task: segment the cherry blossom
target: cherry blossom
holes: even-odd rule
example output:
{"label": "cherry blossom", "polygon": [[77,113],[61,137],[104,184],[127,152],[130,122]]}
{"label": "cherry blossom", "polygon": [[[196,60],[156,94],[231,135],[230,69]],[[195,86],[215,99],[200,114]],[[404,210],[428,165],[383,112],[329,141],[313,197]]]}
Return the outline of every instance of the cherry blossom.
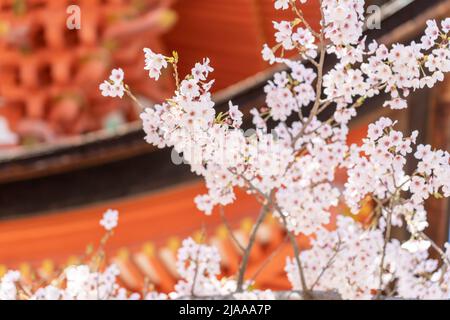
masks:
{"label": "cherry blossom", "polygon": [[364,0],[341,1],[335,0],[323,0],[322,4],[324,12],[324,22],[326,26],[324,33],[335,45],[349,45],[357,43],[362,34],[363,26]]}
{"label": "cherry blossom", "polygon": [[280,10],[278,9],[282,9],[285,10],[289,8],[289,1],[291,0],[276,0],[274,4],[275,9]]}
{"label": "cherry blossom", "polygon": [[194,98],[199,96],[200,94],[200,88],[198,84],[197,85],[197,80],[193,79],[190,79],[186,80],[182,80],[180,90],[182,95],[188,98]]}
{"label": "cherry blossom", "polygon": [[113,69],[109,78],[109,80],[105,80],[99,87],[103,96],[108,97],[106,96],[113,97],[118,97],[122,98],[124,94],[125,89],[123,84],[124,74],[123,70],[119,68],[117,69]]}
{"label": "cherry blossom", "polygon": [[243,115],[241,111],[239,110],[237,105],[233,105],[231,101],[229,103],[229,110],[228,112],[230,117],[232,121],[232,125],[237,128],[239,128],[242,124],[242,117]]}
{"label": "cherry blossom", "polygon": [[267,46],[267,44],[264,44],[263,48],[261,53],[262,55],[263,60],[267,61],[271,64],[272,64],[277,60],[272,49]]}
{"label": "cherry blossom", "polygon": [[17,295],[17,290],[16,283],[20,280],[20,276],[21,277],[19,272],[15,270],[9,270],[11,271],[7,271],[5,275],[0,279],[0,300],[15,300]]}
{"label": "cherry blossom", "polygon": [[[177,269],[182,279],[175,285],[175,289],[176,295],[181,297],[190,295],[198,290],[199,293],[207,295],[214,295],[219,293],[220,289],[220,283],[217,278],[217,277],[220,272],[220,257],[217,248],[196,243],[192,238],[188,238],[183,241],[182,246],[178,251],[177,256]],[[175,294],[170,296],[174,298]]]}
{"label": "cherry blossom", "polygon": [[119,214],[117,210],[114,210],[108,209],[104,214],[102,219],[100,221],[100,225],[104,227],[106,229],[104,230],[110,231],[117,227],[118,223],[118,218]]}
{"label": "cherry blossom", "polygon": [[[214,71],[214,69],[210,66],[210,62],[209,58],[205,58],[202,63],[196,63],[194,67],[191,71],[191,73],[193,77],[196,81],[204,81],[207,79],[210,72]],[[207,91],[209,90],[204,89]]]}
{"label": "cherry blossom", "polygon": [[0,117],[0,145],[10,145],[18,143],[19,139],[18,135],[12,131],[11,130],[9,126],[8,122],[4,117]]}
{"label": "cherry blossom", "polygon": [[158,80],[161,74],[161,71],[163,68],[167,68],[168,65],[165,56],[161,54],[157,54],[152,51],[152,50],[148,48],[144,48],[143,50],[145,55],[145,65],[144,69],[149,71],[149,77]]}

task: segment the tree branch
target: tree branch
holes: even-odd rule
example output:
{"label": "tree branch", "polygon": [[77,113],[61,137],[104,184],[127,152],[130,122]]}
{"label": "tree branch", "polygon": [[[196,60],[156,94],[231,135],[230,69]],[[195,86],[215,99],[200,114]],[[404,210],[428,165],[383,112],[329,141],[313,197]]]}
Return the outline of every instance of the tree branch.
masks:
{"label": "tree branch", "polygon": [[227,230],[229,235],[232,240],[242,253],[245,252],[245,248],[244,247],[239,241],[236,237],[234,233],[225,216],[224,209],[224,208],[221,204],[220,207],[220,216],[223,223]]}
{"label": "tree branch", "polygon": [[270,202],[262,206],[260,213],[254,226],[251,233],[248,244],[245,249],[239,269],[237,281],[237,285],[236,292],[243,292],[244,277],[247,267],[250,254],[256,239],[256,235],[259,228],[261,224],[269,212]]}

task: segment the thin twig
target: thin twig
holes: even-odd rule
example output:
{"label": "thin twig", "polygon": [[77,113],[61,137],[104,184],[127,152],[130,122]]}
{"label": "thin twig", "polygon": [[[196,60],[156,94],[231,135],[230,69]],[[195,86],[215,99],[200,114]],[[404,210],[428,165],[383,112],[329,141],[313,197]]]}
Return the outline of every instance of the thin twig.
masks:
{"label": "thin twig", "polygon": [[260,213],[254,226],[253,227],[248,243],[243,254],[242,260],[239,269],[237,281],[237,285],[236,292],[243,292],[244,277],[247,267],[250,254],[256,239],[256,235],[259,228],[261,224],[269,212],[270,203],[268,203],[262,207]]}
{"label": "thin twig", "polygon": [[134,94],[133,94],[128,85],[125,85],[124,88],[125,88],[125,92],[128,96],[129,97],[143,110],[146,108]]}
{"label": "thin twig", "polygon": [[286,231],[289,237],[292,247],[293,247],[295,259],[298,267],[304,298],[308,300],[314,298],[310,290],[307,285],[304,271],[300,256],[300,250],[299,248],[295,237],[290,230],[288,230],[287,222],[284,216],[283,217],[283,223],[284,223],[286,227]]}
{"label": "thin twig", "polygon": [[265,268],[275,257],[281,250],[283,247],[283,246],[288,238],[288,236],[286,235],[283,240],[273,252],[269,255],[255,272],[252,277],[251,276],[250,282],[254,282],[255,280],[258,276]]}
{"label": "thin twig", "polygon": [[379,269],[380,274],[379,277],[379,282],[378,291],[375,299],[379,299],[382,293],[383,278],[384,272],[384,261],[385,261],[387,245],[390,239],[391,235],[392,219],[392,215],[394,204],[395,199],[393,196],[390,201],[390,202],[387,214],[386,224],[386,228],[381,258]]}
{"label": "thin twig", "polygon": [[429,241],[433,249],[435,249],[439,254],[444,263],[446,263],[449,267],[450,265],[450,260],[442,249],[427,235],[423,232],[420,232],[420,236],[424,238],[425,240]]}
{"label": "thin twig", "polygon": [[325,58],[326,50],[325,51],[326,46],[324,32],[324,14],[322,5],[322,1],[320,1],[321,23],[322,27],[318,36],[319,38],[319,43],[318,45],[320,49],[320,54],[317,70],[316,94],[316,98],[307,120],[303,126],[301,130],[295,138],[293,144],[303,135],[306,129],[313,119],[316,114],[318,109],[320,105],[322,90],[323,74]]}
{"label": "thin twig", "polygon": [[[195,261],[195,265],[196,265],[194,276],[191,289],[191,294],[194,298],[196,296],[195,291],[195,283],[196,285],[199,269],[199,258],[200,250],[201,246],[198,246],[197,253]],[[206,232],[205,229],[203,229],[201,235],[200,243],[203,243]]]}
{"label": "thin twig", "polygon": [[177,63],[174,63],[172,64],[174,71],[175,82],[177,90],[179,90],[180,84],[178,69]]}
{"label": "thin twig", "polygon": [[300,249],[298,245],[295,237],[291,231],[289,230],[288,225],[286,218],[283,214],[281,208],[274,202],[274,207],[278,212],[281,218],[286,231],[294,251],[294,257],[298,267],[300,279],[302,287],[303,293],[305,299],[312,299],[314,298],[310,290],[307,285],[303,267],[300,256]]}
{"label": "thin twig", "polygon": [[322,277],[325,273],[331,266],[333,264],[334,260],[341,249],[342,241],[338,232],[338,242],[335,247],[334,252],[334,253],[330,258],[327,263],[311,286],[310,289],[312,292],[314,289],[314,288],[319,282]]}
{"label": "thin twig", "polygon": [[195,261],[195,271],[193,280],[191,290],[191,294],[194,298],[196,296],[195,291],[195,285],[197,281],[198,274],[199,268],[199,261],[200,245],[197,250],[197,253]]}
{"label": "thin twig", "polygon": [[319,37],[320,35],[319,33],[312,28],[305,18],[303,14],[302,10],[298,9],[296,5],[295,0],[290,0],[291,7],[293,11],[298,17],[305,26],[315,37]]}
{"label": "thin twig", "polygon": [[[269,197],[260,190],[254,186],[251,182],[242,175],[238,175],[248,184],[249,189],[253,190],[265,198],[268,202],[272,204],[273,208],[278,211],[281,218],[283,222],[284,226],[289,238],[294,251],[296,261],[299,271],[302,286],[304,297],[305,299],[309,299],[313,298],[307,286],[302,265],[300,258],[300,250],[297,243],[295,238],[288,228],[286,219],[282,213],[282,211],[278,205],[272,199],[275,190],[272,190]],[[232,169],[229,171],[233,173]]]}
{"label": "thin twig", "polygon": [[245,252],[245,248],[244,247],[235,236],[234,232],[228,222],[225,216],[224,209],[224,208],[221,204],[220,206],[220,216],[223,223],[227,230],[230,237],[237,247],[240,249],[241,253]]}

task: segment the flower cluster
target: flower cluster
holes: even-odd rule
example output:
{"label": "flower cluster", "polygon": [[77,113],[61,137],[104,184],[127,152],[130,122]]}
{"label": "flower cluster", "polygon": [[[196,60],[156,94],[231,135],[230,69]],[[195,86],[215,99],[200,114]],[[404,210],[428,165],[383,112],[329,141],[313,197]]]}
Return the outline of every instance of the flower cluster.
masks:
{"label": "flower cluster", "polygon": [[38,300],[107,300],[118,299],[116,300],[130,299],[134,300],[139,299],[140,295],[136,293],[129,295],[126,289],[122,288],[116,283],[116,279],[119,274],[119,268],[115,265],[111,265],[102,272],[98,272],[92,271],[90,267],[86,265],[78,265],[76,266],[69,266],[64,272],[67,284],[65,288],[61,289],[53,285],[49,285],[38,289],[31,298]]}
{"label": "flower cluster", "polygon": [[77,265],[66,268],[63,274],[67,284],[63,286],[52,284],[40,287],[30,294],[26,291],[22,291],[22,286],[17,287],[21,280],[21,274],[17,271],[9,271],[0,279],[0,300],[14,300],[18,299],[41,300],[119,300],[130,299],[135,300],[140,298],[140,294],[134,293],[130,294],[126,289],[119,286],[116,280],[120,270],[115,265],[111,265],[102,272],[92,271],[88,265]]}
{"label": "flower cluster", "polygon": [[161,74],[161,70],[164,68],[167,68],[168,64],[167,65],[166,57],[161,54],[157,54],[152,51],[152,50],[148,48],[144,48],[143,50],[145,55],[145,65],[144,69],[149,71],[149,77],[158,80]]}
{"label": "flower cluster", "polygon": [[[395,274],[396,278],[396,284],[397,296],[401,297],[417,299],[450,299],[450,271],[447,264],[439,265],[439,261],[428,258],[428,251],[416,252],[412,254],[406,250],[396,250],[390,254],[389,267]],[[448,262],[450,254],[450,244],[447,242],[445,255]],[[394,241],[396,249],[399,245],[398,242]]]}
{"label": "flower cluster", "polygon": [[[324,291],[331,290],[337,290],[344,299],[370,299],[373,294],[372,289],[378,289],[378,272],[379,260],[383,239],[382,233],[378,230],[366,232],[350,218],[339,216],[337,223],[337,229],[333,232],[323,230],[316,232],[316,237],[312,242],[312,249],[302,252],[301,256],[304,265],[306,280],[309,285],[315,285],[315,289]],[[301,290],[298,268],[294,261],[288,258],[285,269],[294,289]]]}
{"label": "flower cluster", "polygon": [[[383,117],[374,123],[369,125],[368,136],[360,147],[353,145],[350,149],[350,154],[346,160],[349,178],[345,186],[344,194],[346,202],[355,214],[359,209],[361,200],[368,195],[376,199],[378,204],[384,203],[388,206],[381,209],[381,215],[385,218],[389,217],[393,225],[401,226],[404,220],[413,238],[402,246],[412,251],[428,249],[430,243],[421,237],[421,233],[428,225],[423,202],[431,195],[448,197],[450,188],[450,166],[449,162],[450,156],[448,152],[440,150],[432,151],[429,145],[418,145],[414,156],[420,161],[412,174],[408,175],[405,168],[407,155],[413,152],[412,147],[419,132],[414,131],[410,137],[403,137],[402,132],[394,130],[392,120]],[[409,191],[410,195],[402,194],[402,191]]]}
{"label": "flower cluster", "polygon": [[271,290],[258,290],[250,289],[250,282],[245,283],[246,290],[242,292],[236,292],[236,281],[232,279],[220,278],[220,257],[217,248],[204,244],[199,244],[191,238],[187,238],[183,242],[177,254],[176,266],[180,279],[174,287],[174,291],[167,294],[151,291],[144,295],[134,292],[130,292],[118,284],[117,278],[121,271],[113,263],[100,272],[88,264],[72,265],[68,266],[65,270],[48,285],[39,286],[34,291],[22,282],[20,271],[10,270],[0,279],[0,300],[14,300],[18,299],[41,300],[133,300],[141,299],[150,300],[160,300],[186,298],[192,296],[202,297],[215,296],[227,296],[238,300],[243,299],[247,300],[274,299],[275,297]]}
{"label": "flower cluster", "polygon": [[[325,45],[326,52],[335,54],[339,60],[332,70],[323,75],[323,92],[326,96],[326,101],[333,101],[338,105],[334,117],[337,122],[346,124],[356,113],[356,109],[365,98],[371,97],[383,91],[391,94],[391,99],[383,104],[393,109],[403,109],[407,107],[406,98],[411,91],[427,86],[432,87],[436,82],[444,80],[443,73],[450,71],[450,54],[448,36],[449,19],[442,20],[440,28],[435,20],[428,21],[424,36],[419,43],[413,42],[408,45],[394,44],[391,49],[374,41],[368,45],[362,36],[364,0],[350,0],[346,1],[328,0],[322,2],[323,10],[322,24],[326,26],[321,32],[323,37],[332,43]],[[317,54],[316,38],[320,35],[300,16],[297,20],[274,22],[275,34],[278,45],[271,49],[265,44],[262,51],[263,59],[271,63],[278,62],[284,63],[291,67],[296,62],[275,55],[281,46],[283,51],[296,49],[302,57],[311,61]],[[284,121],[293,110],[297,111],[302,105],[314,100],[316,94],[308,84],[301,85],[292,79],[296,71],[289,74],[279,74],[266,90],[268,106],[274,108],[274,119]],[[287,2],[278,2],[275,7],[284,9],[286,5],[295,5]],[[359,97],[363,99],[354,101]]]}
{"label": "flower cluster", "polygon": [[275,39],[278,44],[275,48],[269,48],[266,44],[263,46],[262,55],[263,59],[271,64],[278,62],[286,62],[291,60],[276,57],[275,52],[280,47],[286,50],[298,49],[300,54],[304,58],[315,58],[317,55],[317,46],[315,43],[316,39],[313,33],[313,30],[309,28],[305,28],[298,26],[298,22],[292,23],[289,21],[282,21],[280,22],[273,22],[274,27],[277,31],[275,34]]}
{"label": "flower cluster", "polygon": [[[312,248],[301,253],[301,257],[304,264],[306,282],[318,290],[331,291],[336,290],[345,299],[371,299],[376,295],[379,289],[389,290],[390,295],[409,298],[444,299],[450,299],[450,289],[448,285],[450,277],[450,272],[445,266],[439,267],[437,260],[429,259],[427,252],[411,253],[401,248],[400,243],[396,240],[391,240],[386,247],[383,266],[384,272],[380,277],[380,266],[383,248],[383,233],[379,228],[365,230],[351,218],[338,216],[336,231],[320,231],[316,233],[316,237],[312,242]],[[285,269],[294,289],[301,290],[298,267],[292,259],[288,258]],[[447,256],[450,247],[447,243]]]}
{"label": "flower cluster", "polygon": [[264,90],[267,95],[266,98],[266,104],[270,109],[270,113],[273,120],[286,121],[293,111],[298,112],[304,107],[308,105],[315,100],[315,92],[312,86],[312,83],[316,77],[315,72],[310,68],[306,68],[301,64],[297,62],[288,62],[292,70],[290,74],[284,71],[274,75],[274,80],[269,82],[265,87]]}
{"label": "flower cluster", "polygon": [[[333,128],[314,119],[305,131],[305,136],[296,143],[303,146],[305,154],[295,160],[285,173],[282,185],[276,193],[277,202],[282,211],[277,213],[286,216],[288,229],[296,233],[311,234],[320,229],[329,222],[330,214],[330,208],[337,205],[340,194],[339,190],[333,185],[336,170],[343,162],[346,149],[345,140],[339,139],[340,128]],[[293,130],[287,133],[282,126],[276,128],[280,137],[284,137],[291,143],[289,136],[295,136],[303,129],[300,123],[294,123]],[[329,139],[335,133],[334,139]],[[347,137],[344,132],[343,137]]]}
{"label": "flower cluster", "polygon": [[362,35],[364,22],[363,23],[364,15],[364,0],[324,0],[322,3],[324,15],[323,19],[325,27],[324,32],[325,35],[334,45],[339,46],[353,45],[357,43]]}
{"label": "flower cluster", "polygon": [[438,30],[437,23],[431,19],[420,44],[413,42],[408,45],[394,44],[391,49],[374,41],[366,47],[364,39],[352,46],[341,47],[337,46],[330,46],[327,52],[334,53],[340,60],[331,71],[324,75],[324,91],[328,99],[336,99],[338,103],[338,109],[356,107],[352,103],[355,97],[371,97],[383,91],[391,94],[391,99],[385,102],[384,106],[394,109],[403,109],[407,107],[406,98],[410,92],[426,86],[431,87],[437,82],[443,80],[443,74],[449,71],[450,59],[449,43],[445,26],[446,21],[442,22],[442,30]]}
{"label": "flower cluster", "polygon": [[99,87],[100,90],[102,95],[106,97],[118,97],[122,98],[124,94],[125,90],[123,81],[124,79],[124,74],[123,69],[119,68],[117,69],[113,69],[109,78],[109,79],[104,81]]}
{"label": "flower cluster", "polygon": [[[285,142],[271,134],[260,129],[249,136],[239,129],[242,123],[242,112],[230,102],[229,109],[226,113],[216,114],[210,91],[213,80],[207,82],[207,78],[212,69],[209,65],[209,60],[205,59],[201,64],[196,64],[191,73],[182,80],[173,98],[164,103],[144,110],[141,116],[146,134],[146,141],[161,148],[169,146],[174,148],[191,166],[192,171],[204,177],[209,191],[207,195],[196,197],[197,206],[207,214],[211,213],[213,206],[217,204],[226,205],[234,201],[233,187],[242,185],[251,180],[257,188],[265,191],[280,185],[282,174],[286,169],[286,159],[293,159],[292,150],[285,147]],[[312,81],[307,71],[302,76],[308,81]],[[257,175],[259,180],[254,180]]]}
{"label": "flower cluster", "polygon": [[177,256],[177,269],[182,279],[175,286],[176,293],[181,297],[199,294],[204,295],[219,295],[220,283],[217,278],[220,272],[220,257],[217,248],[202,244],[197,244],[192,238],[188,238],[183,241],[182,246],[178,251]]}
{"label": "flower cluster", "polygon": [[18,271],[14,270],[9,270],[0,280],[0,300],[15,300],[17,296],[18,292],[17,289],[16,284],[20,279],[20,274]]}
{"label": "flower cluster", "polygon": [[[192,238],[186,238],[183,242],[177,254],[177,270],[181,278],[174,287],[174,292],[172,292],[166,297],[171,299],[184,298],[192,296],[200,297],[217,296],[231,296],[235,299],[255,300],[260,299],[274,299],[273,291],[267,290],[246,290],[243,292],[236,292],[236,280],[223,278],[219,279],[220,271],[221,273],[220,264],[221,259],[217,248],[209,245],[196,243]],[[245,287],[248,289],[251,283],[246,282]]]}
{"label": "flower cluster", "polygon": [[100,221],[100,225],[104,227],[106,229],[104,230],[110,231],[116,227],[117,227],[119,214],[117,210],[108,209],[104,214],[102,219]]}
{"label": "flower cluster", "polygon": [[[22,277],[19,271],[13,270],[8,271],[0,280],[0,300],[14,300],[18,299],[41,300],[105,300],[116,299],[120,300],[127,299],[140,299],[139,293],[131,293],[127,290],[119,285],[117,280],[120,270],[116,265],[112,264],[107,267],[102,269],[98,268],[97,264],[80,264],[78,265],[70,265],[52,279],[46,284],[41,284],[38,287],[31,285],[26,281],[22,281]],[[100,223],[108,231],[117,226],[117,211],[109,210],[104,215]]]}

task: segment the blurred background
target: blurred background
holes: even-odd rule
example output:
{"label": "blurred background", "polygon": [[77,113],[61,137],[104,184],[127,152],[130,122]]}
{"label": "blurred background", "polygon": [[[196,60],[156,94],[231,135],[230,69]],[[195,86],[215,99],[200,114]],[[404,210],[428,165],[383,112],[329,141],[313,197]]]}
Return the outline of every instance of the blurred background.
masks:
{"label": "blurred background", "polygon": [[[175,254],[181,239],[187,236],[200,237],[201,230],[207,230],[208,241],[217,244],[223,256],[223,275],[234,274],[239,262],[239,251],[232,242],[219,212],[207,218],[195,208],[193,197],[204,191],[203,184],[190,173],[187,166],[172,164],[170,150],[158,150],[146,144],[138,116],[141,110],[128,99],[113,99],[100,96],[98,86],[114,67],[124,68],[127,83],[145,104],[150,106],[171,96],[174,86],[170,69],[156,82],[149,79],[144,67],[143,46],[168,55],[174,49],[180,54],[180,72],[183,77],[202,57],[209,57],[215,70],[214,98],[220,111],[231,100],[244,110],[264,105],[263,85],[283,66],[270,67],[259,57],[263,43],[273,44],[272,21],[290,18],[290,11],[275,11],[271,0],[0,0],[0,276],[7,268],[18,268],[31,280],[37,278],[48,279],[68,264],[80,262],[91,244],[95,246],[103,234],[98,222],[104,210],[111,208],[120,210],[119,227],[107,246],[109,260],[120,265],[122,284],[132,290],[140,289],[147,278],[158,290],[169,291],[176,281]],[[430,143],[435,147],[448,150],[450,138],[450,81],[448,75],[443,83],[432,89],[425,89],[411,94],[407,111],[395,112],[381,107],[384,96],[368,101],[352,125],[349,144],[365,136],[367,124],[383,114],[398,119],[404,132],[420,129],[419,143]],[[427,19],[441,19],[450,15],[450,0],[380,0],[366,1],[368,17],[380,19],[380,28],[367,28],[366,37],[387,44],[419,40]],[[288,287],[283,270],[286,256],[292,253],[284,243],[284,233],[275,220],[268,219],[258,236],[258,244],[251,257],[248,277],[256,272],[271,252],[277,253],[257,279],[259,287],[281,289]],[[225,209],[225,218],[243,241],[248,237],[259,205],[251,198],[238,190],[238,201]],[[449,207],[447,201],[432,201],[428,205],[431,226],[428,231],[434,240],[441,244],[449,239]],[[303,7],[306,19],[317,29],[320,16],[317,0],[309,0]],[[370,201],[357,218],[363,221],[370,209]],[[302,246],[307,248],[308,238],[298,237]],[[346,214],[346,207],[337,207],[333,212]],[[346,173],[339,173],[338,183],[343,181]],[[405,237],[403,230],[397,230],[397,237]],[[329,58],[328,67],[334,62]]]}

